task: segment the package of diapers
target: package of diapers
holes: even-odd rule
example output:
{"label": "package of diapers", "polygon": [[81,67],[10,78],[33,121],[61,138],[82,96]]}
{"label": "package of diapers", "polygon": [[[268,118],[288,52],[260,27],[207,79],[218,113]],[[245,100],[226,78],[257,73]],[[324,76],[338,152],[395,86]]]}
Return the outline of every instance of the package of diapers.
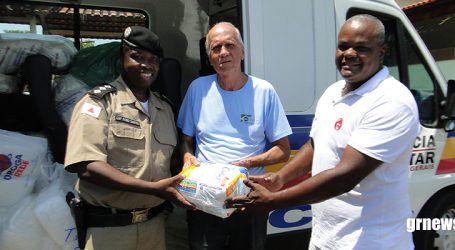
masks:
{"label": "package of diapers", "polygon": [[229,217],[235,210],[234,208],[227,209],[223,207],[225,199],[233,197],[247,195],[250,190],[242,181],[248,178],[248,172],[246,168],[228,164],[212,163],[201,163],[200,167],[192,165],[184,169],[180,174],[184,175],[185,179],[181,180],[177,186],[177,188],[183,196],[200,210],[213,215],[223,218]]}

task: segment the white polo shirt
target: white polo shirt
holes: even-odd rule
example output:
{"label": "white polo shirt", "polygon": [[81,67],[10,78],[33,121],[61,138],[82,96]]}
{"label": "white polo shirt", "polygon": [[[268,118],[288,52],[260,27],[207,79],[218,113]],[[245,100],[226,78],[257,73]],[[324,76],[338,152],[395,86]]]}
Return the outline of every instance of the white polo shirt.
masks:
{"label": "white polo shirt", "polygon": [[310,136],[314,139],[314,154],[312,171],[313,175],[334,167],[338,164],[347,145],[371,157],[384,162],[349,192],[312,206],[313,216],[312,245],[322,249],[413,249],[412,236],[406,230],[406,218],[412,216],[408,194],[408,167],[413,143],[420,129],[416,103],[410,91],[401,83],[389,75],[389,70],[385,67],[357,89],[342,97],[341,92],[346,81],[339,81],[330,86],[321,97],[318,103]]}

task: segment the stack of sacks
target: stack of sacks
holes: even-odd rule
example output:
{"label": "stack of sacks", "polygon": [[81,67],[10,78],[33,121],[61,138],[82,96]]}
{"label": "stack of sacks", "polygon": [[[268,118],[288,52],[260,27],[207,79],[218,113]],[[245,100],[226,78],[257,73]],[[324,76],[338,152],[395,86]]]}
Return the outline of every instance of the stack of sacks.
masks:
{"label": "stack of sacks", "polygon": [[[41,35],[29,33],[5,33],[0,35],[0,94],[11,94],[20,93],[24,90],[24,85],[20,78],[17,77],[19,70],[27,58],[32,55],[42,55],[47,57],[51,63],[53,73],[61,73],[67,71],[73,59],[78,52],[72,41],[62,36],[54,35]],[[73,90],[68,97],[64,92],[65,96],[59,95],[61,101],[60,106],[63,111],[59,112],[63,117],[65,120],[68,112],[70,114],[73,106],[69,106],[68,103],[72,103],[80,96],[75,96]],[[71,89],[80,88],[79,84]],[[83,87],[84,94],[87,87]]]}
{"label": "stack of sacks", "polygon": [[71,114],[74,107],[78,100],[91,88],[98,85],[111,82],[117,78],[121,74],[120,42],[112,42],[87,48],[81,49],[74,57],[69,70],[69,74],[55,79],[55,99],[56,109],[63,121],[68,125],[70,120]]}
{"label": "stack of sacks", "polygon": [[14,132],[0,130],[0,179],[0,249],[5,250],[34,249],[38,250],[45,249],[77,249],[77,237],[73,219],[65,199],[66,192],[70,191],[74,192],[74,186],[77,176],[64,171],[63,165],[51,161],[46,139],[34,136],[29,136]]}
{"label": "stack of sacks", "polygon": [[62,36],[54,35],[41,35],[29,33],[4,33],[0,35],[0,74],[11,74],[16,72],[21,66],[28,56],[38,54],[43,55],[50,59],[52,67],[57,71],[62,71],[67,69],[70,64],[73,57],[77,52],[77,50],[71,41]]}
{"label": "stack of sacks", "polygon": [[3,221],[0,233],[0,249],[7,250],[21,250],[25,249],[36,250],[54,250],[78,249],[77,234],[74,221],[69,208],[65,200],[64,193],[60,185],[61,181],[55,180],[50,185],[43,189],[38,194],[30,195],[15,205],[7,212],[2,214]]}
{"label": "stack of sacks", "polygon": [[54,35],[41,35],[30,33],[2,33],[0,37],[0,93],[6,94],[21,93],[23,89],[23,85],[21,81],[16,75],[22,65],[28,56],[33,55],[43,55],[50,59],[54,72],[62,72],[68,69],[71,62],[77,51],[72,41],[62,36]]}

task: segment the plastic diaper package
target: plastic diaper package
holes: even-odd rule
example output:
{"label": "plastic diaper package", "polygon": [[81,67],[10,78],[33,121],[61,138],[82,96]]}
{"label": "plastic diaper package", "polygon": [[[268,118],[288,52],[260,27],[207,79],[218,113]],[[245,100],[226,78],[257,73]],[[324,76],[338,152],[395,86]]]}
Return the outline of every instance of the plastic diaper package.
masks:
{"label": "plastic diaper package", "polygon": [[201,163],[200,166],[191,165],[180,172],[180,174],[185,175],[185,179],[181,180],[177,186],[177,188],[183,196],[200,210],[213,215],[223,218],[229,217],[235,210],[234,208],[227,209],[223,207],[224,202],[226,199],[231,197],[247,195],[250,190],[242,181],[248,178],[248,172],[246,168],[228,164],[212,163]]}

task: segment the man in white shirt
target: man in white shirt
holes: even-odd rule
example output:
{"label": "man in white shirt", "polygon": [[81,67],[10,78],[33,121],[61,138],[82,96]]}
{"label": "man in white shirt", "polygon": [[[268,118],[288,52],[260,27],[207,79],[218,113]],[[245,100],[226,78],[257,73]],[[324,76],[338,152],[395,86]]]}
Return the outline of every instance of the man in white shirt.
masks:
{"label": "man in white shirt", "polygon": [[[309,140],[299,151],[295,158],[278,172],[252,178],[247,184],[255,190],[246,197],[237,197],[226,202],[227,207],[237,207],[244,211],[266,211],[295,205],[312,203],[313,224],[310,249],[413,249],[412,236],[406,230],[406,218],[412,216],[408,194],[408,165],[413,143],[419,131],[419,122],[417,106],[410,91],[402,84],[390,75],[387,67],[383,66],[383,60],[386,48],[384,42],[385,33],[383,24],[377,18],[370,15],[357,15],[347,20],[340,30],[336,55],[336,65],[344,80],[335,83],[329,87],[321,97],[318,103]],[[280,190],[289,180],[312,171],[312,177],[292,187]]]}

